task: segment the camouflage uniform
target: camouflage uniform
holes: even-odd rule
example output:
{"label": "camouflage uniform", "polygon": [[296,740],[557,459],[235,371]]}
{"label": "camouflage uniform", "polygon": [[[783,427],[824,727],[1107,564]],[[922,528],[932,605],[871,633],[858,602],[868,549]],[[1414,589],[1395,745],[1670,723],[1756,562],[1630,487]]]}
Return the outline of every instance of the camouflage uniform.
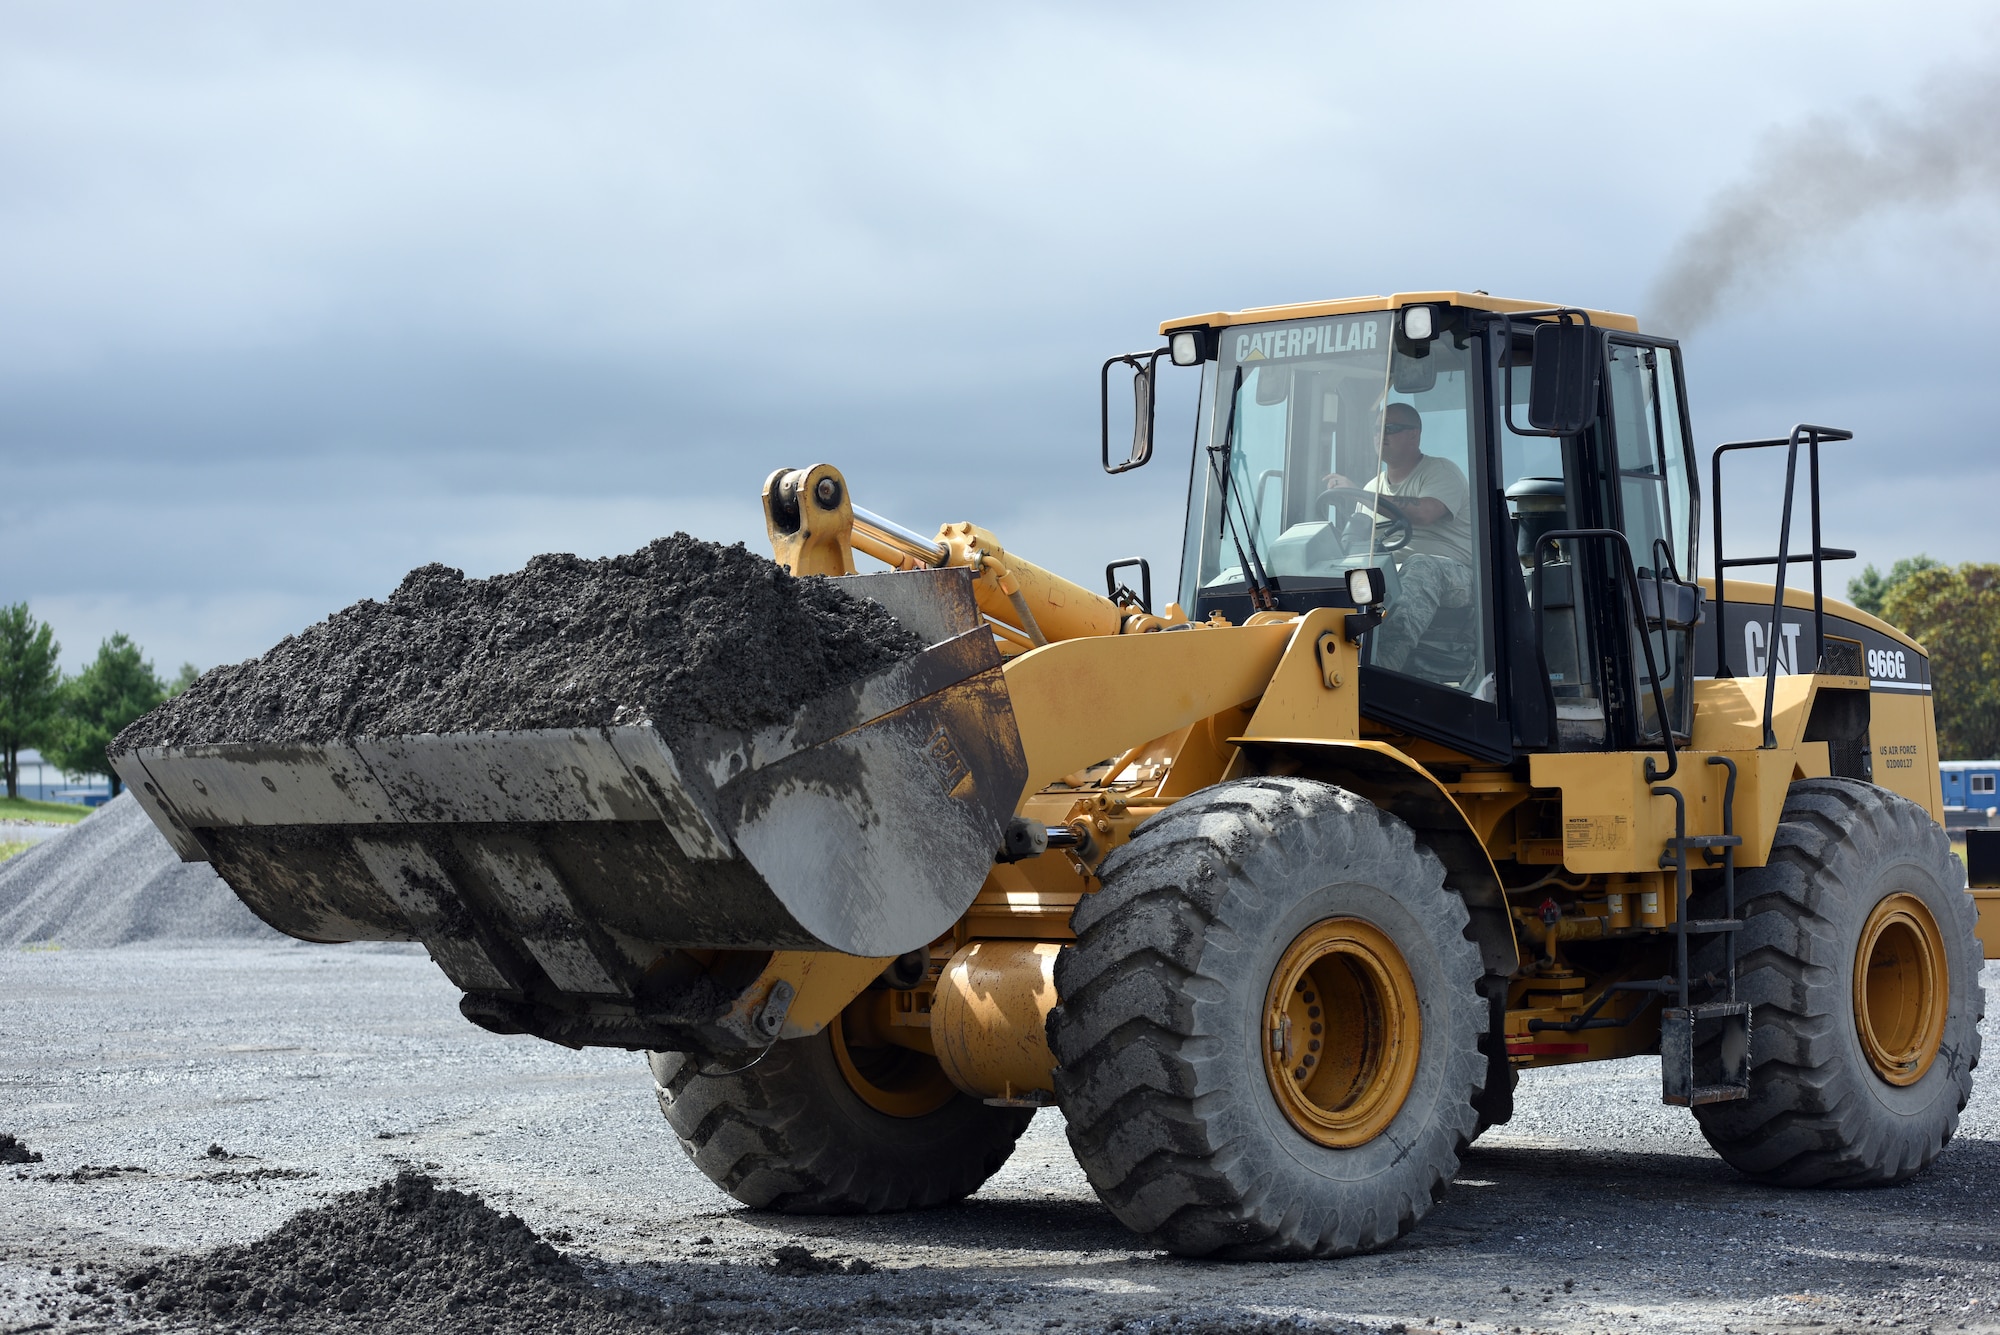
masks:
{"label": "camouflage uniform", "polygon": [[[1410,671],[1410,660],[1441,608],[1467,608],[1471,602],[1472,582],[1470,566],[1447,557],[1414,552],[1402,562],[1396,597],[1384,607],[1384,622],[1372,633],[1373,665],[1400,671]],[[1438,646],[1454,659],[1462,655],[1462,646]]]}

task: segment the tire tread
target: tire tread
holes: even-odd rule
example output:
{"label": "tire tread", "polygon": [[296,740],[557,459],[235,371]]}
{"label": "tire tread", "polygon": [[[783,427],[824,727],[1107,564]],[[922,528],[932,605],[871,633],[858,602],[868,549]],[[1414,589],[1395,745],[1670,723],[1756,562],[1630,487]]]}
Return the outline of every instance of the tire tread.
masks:
{"label": "tire tread", "polygon": [[[1695,1109],[1703,1133],[1724,1160],[1751,1177],[1789,1187],[1890,1185],[1927,1168],[1951,1137],[1969,1096],[1984,1009],[1976,957],[1968,963],[1963,943],[1972,939],[1974,908],[1942,833],[1922,808],[1884,789],[1850,779],[1809,779],[1792,784],[1766,866],[1738,873],[1738,916],[1744,921],[1738,961],[1738,995],[1753,1003],[1751,1097]],[[1847,971],[1851,969],[1839,917],[1869,891],[1852,883],[1876,848],[1917,848],[1950,900],[1939,920],[1953,977],[1945,1046],[1957,1029],[1967,1035],[1957,1066],[1932,1067],[1940,1083],[1921,1129],[1883,1114],[1865,1082],[1876,1079],[1863,1061],[1856,1071],[1843,1025],[1853,1024]],[[1722,970],[1724,945],[1710,941],[1691,962],[1697,972]],[[1705,916],[1722,911],[1707,891]]]}
{"label": "tire tread", "polygon": [[[1073,1147],[1095,1191],[1127,1224],[1177,1253],[1246,1259],[1342,1255],[1385,1245],[1411,1227],[1443,1190],[1475,1128],[1470,1099],[1461,1107],[1446,1159],[1429,1164],[1421,1185],[1392,1204],[1332,1219],[1316,1234],[1292,1210],[1274,1219],[1259,1212],[1253,1159],[1242,1146],[1213,1138],[1201,1104],[1219,1096],[1200,1088],[1197,1073],[1203,1047],[1221,1040],[1201,1032],[1189,994],[1227,988],[1227,980],[1207,971],[1210,950],[1232,933],[1223,899],[1228,888],[1254,884],[1275,840],[1304,821],[1338,815],[1355,827],[1355,843],[1371,856],[1425,859],[1476,969],[1465,905],[1442,887],[1442,867],[1399,820],[1346,791],[1303,779],[1254,777],[1198,793],[1142,825],[1101,868],[1102,889],[1082,902],[1072,919],[1078,940],[1057,959],[1058,1005],[1050,1017],[1050,1042],[1058,1063],[1056,1086]],[[1155,999],[1149,1012],[1130,1003],[1134,994]]]}
{"label": "tire tread", "polygon": [[[750,1206],[797,1214],[870,1213],[928,1208],[971,1195],[1006,1162],[1032,1110],[988,1107],[961,1095],[927,1118],[896,1120],[870,1110],[841,1081],[825,1034],[781,1044],[750,1069],[730,1075],[701,1075],[696,1061],[683,1054],[651,1054],[660,1108],[692,1161],[717,1186]],[[927,1136],[911,1132],[931,1122]]]}

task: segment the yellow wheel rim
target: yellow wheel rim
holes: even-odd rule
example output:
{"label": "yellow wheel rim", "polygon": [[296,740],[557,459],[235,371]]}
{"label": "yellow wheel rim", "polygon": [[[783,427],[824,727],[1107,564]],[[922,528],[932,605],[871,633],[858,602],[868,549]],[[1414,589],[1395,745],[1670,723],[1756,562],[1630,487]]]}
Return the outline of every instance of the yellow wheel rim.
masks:
{"label": "yellow wheel rim", "polygon": [[852,1091],[874,1110],[893,1117],[917,1119],[945,1106],[957,1092],[934,1057],[896,1045],[849,1046],[845,1016],[827,1026],[838,1066]]}
{"label": "yellow wheel rim", "polygon": [[1857,952],[1854,985],[1854,1006],[1860,1041],[1871,1065],[1884,1080],[1899,1087],[1915,1083],[1927,1072],[1940,1047],[1948,1009],[1949,975],[1943,939],[1932,914],[1919,898],[1904,892],[1885,897],[1872,911],[1863,930]]}
{"label": "yellow wheel rim", "polygon": [[1415,984],[1400,951],[1384,932],[1358,919],[1335,918],[1310,926],[1293,941],[1279,962],[1269,985],[1260,1040],[1267,1079],[1281,1109],[1300,1133],[1328,1148],[1350,1148],[1365,1144],[1386,1129],[1400,1111],[1414,1081],[1421,1044],[1421,1018]]}

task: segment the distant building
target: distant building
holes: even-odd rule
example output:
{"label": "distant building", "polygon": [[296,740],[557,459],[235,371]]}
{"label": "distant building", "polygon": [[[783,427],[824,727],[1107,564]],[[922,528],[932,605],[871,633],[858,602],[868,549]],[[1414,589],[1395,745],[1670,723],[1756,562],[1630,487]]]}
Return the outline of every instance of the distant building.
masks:
{"label": "distant building", "polygon": [[1943,796],[1948,826],[1988,823],[2000,814],[2000,760],[1946,761],[1940,763]]}
{"label": "distant building", "polygon": [[[29,800],[66,802],[95,805],[109,798],[109,779],[98,775],[67,775],[33,749],[24,749],[18,753],[18,775],[20,796]],[[4,776],[0,776],[0,797],[5,797]]]}

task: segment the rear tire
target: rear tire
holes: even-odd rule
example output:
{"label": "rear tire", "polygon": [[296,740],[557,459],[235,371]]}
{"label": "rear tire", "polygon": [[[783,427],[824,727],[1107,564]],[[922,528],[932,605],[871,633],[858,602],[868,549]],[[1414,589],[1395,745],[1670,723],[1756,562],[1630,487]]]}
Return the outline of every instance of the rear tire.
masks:
{"label": "rear tire", "polygon": [[[1403,823],[1347,790],[1299,778],[1262,778],[1217,785],[1151,819],[1102,866],[1103,887],[1072,915],[1078,938],[1055,965],[1059,1003],[1049,1020],[1057,1092],[1074,1150],[1099,1197],[1128,1226],[1177,1254],[1249,1260],[1336,1256],[1383,1246],[1408,1230],[1442,1195],[1473,1132],[1488,1061],[1479,1048],[1490,1008],[1478,991],[1482,968],[1463,900],[1443,885],[1444,868]],[[1297,1050],[1267,1059],[1272,1033],[1297,1036]],[[1325,1005],[1323,1035],[1318,1010],[1292,1017],[1293,999]]]}
{"label": "rear tire", "polygon": [[[862,1096],[845,1072],[833,1025],[818,1035],[779,1043],[755,1064],[733,1075],[702,1075],[696,1058],[680,1053],[648,1053],[662,1111],[695,1165],[718,1186],[748,1206],[795,1214],[871,1213],[932,1207],[960,1199],[975,1191],[1005,1163],[1032,1116],[1032,1109],[990,1107],[949,1087],[925,1096],[926,1072],[918,1072],[913,1103],[908,1091],[870,1089],[875,1101],[893,1107],[900,1091],[906,1116],[887,1114]],[[914,1064],[936,1062],[898,1048]]]}
{"label": "rear tire", "polygon": [[[1698,1106],[1695,1114],[1708,1141],[1727,1162],[1750,1177],[1786,1187],[1887,1185],[1905,1180],[1930,1164],[1954,1134],[1978,1058],[1984,1002],[1973,905],[1946,834],[1912,801],[1858,780],[1830,778],[1793,783],[1767,865],[1738,874],[1739,996],[1753,1004],[1750,1091],[1747,1100]],[[1722,946],[1716,942],[1697,956],[1696,970],[1722,969]]]}

